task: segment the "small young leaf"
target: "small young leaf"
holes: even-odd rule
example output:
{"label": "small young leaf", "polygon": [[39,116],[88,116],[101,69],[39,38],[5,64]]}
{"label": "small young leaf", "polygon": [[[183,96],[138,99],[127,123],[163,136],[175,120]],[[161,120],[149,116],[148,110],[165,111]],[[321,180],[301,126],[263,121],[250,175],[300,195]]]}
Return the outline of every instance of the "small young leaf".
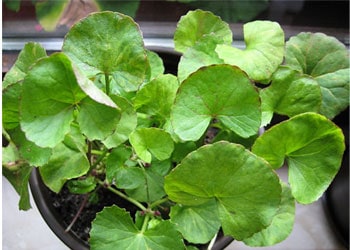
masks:
{"label": "small young leaf", "polygon": [[218,213],[215,200],[207,202],[198,206],[188,206],[176,205],[171,208],[170,217],[172,222],[176,224],[178,229],[182,234],[186,240],[192,243],[200,243],[204,244],[210,241],[218,231],[221,225],[220,221],[218,218]]}
{"label": "small young leaf", "polygon": [[308,204],[317,200],[327,188],[338,171],[341,164],[341,161],[344,150],[344,137],[341,129],[325,117],[315,113],[303,113],[272,127],[261,136],[256,141],[252,148],[252,152],[268,161],[274,169],[281,167],[286,160],[289,167],[289,181],[293,195],[297,201],[304,204]]}
{"label": "small young leaf", "polygon": [[253,247],[262,246],[268,246],[276,244],[286,239],[292,231],[294,223],[295,211],[295,201],[291,193],[290,188],[286,184],[282,183],[282,197],[280,206],[276,215],[273,219],[271,224],[266,228],[250,237],[243,240],[245,244]]}
{"label": "small young leaf", "polygon": [[230,65],[212,65],[200,69],[191,75],[181,84],[172,110],[171,117],[172,124],[174,131],[182,140],[195,141],[199,139],[204,133],[208,127],[212,119],[216,118],[220,121],[229,129],[235,132],[242,137],[248,137],[257,133],[260,125],[261,114],[259,97],[258,93],[251,83],[246,74],[238,68]]}
{"label": "small young leaf", "polygon": [[226,63],[238,66],[247,73],[249,77],[255,81],[263,83],[267,82],[278,66],[282,63],[284,55],[284,32],[278,23],[269,21],[255,21],[247,23],[243,26],[244,38],[246,45],[246,50],[241,50],[230,45],[218,45],[216,51],[221,59],[223,59]]}
{"label": "small young leaf", "polygon": [[163,122],[170,117],[170,111],[175,98],[178,87],[178,81],[175,76],[170,74],[161,75],[145,85],[138,91],[134,100],[134,104],[135,108],[139,111],[156,117]]}
{"label": "small young leaf", "polygon": [[264,160],[256,156],[240,145],[222,141],[212,144],[203,146],[185,157],[182,161],[169,175],[165,177],[165,190],[168,195],[170,200],[188,206],[197,206],[212,201],[216,201],[218,214],[225,234],[230,235],[239,240],[246,238],[268,226],[271,222],[276,213],[280,203],[281,195],[281,188],[278,176]]}
{"label": "small young leaf", "polygon": [[97,214],[95,219],[92,224],[92,228],[90,234],[90,245],[92,250],[123,249],[160,249],[164,250],[185,249],[180,233],[176,230],[174,225],[168,221],[162,221],[150,229],[148,229],[144,232],[139,231],[139,230],[133,222],[131,216],[123,209],[113,206],[104,208],[103,211]]}
{"label": "small young leaf", "polygon": [[72,180],[68,181],[67,186],[70,192],[76,194],[85,194],[90,192],[94,190],[96,186],[97,185],[94,177],[90,176],[89,177],[82,179]]}
{"label": "small young leaf", "polygon": [[300,33],[300,34],[291,38],[286,44],[285,60],[287,66],[300,72],[308,75],[312,77],[317,81],[321,88],[322,94],[322,103],[320,113],[331,119],[343,110],[349,105],[349,54],[347,49],[344,44],[343,44],[335,38],[321,33]]}
{"label": "small young leaf", "polygon": [[156,128],[139,128],[130,134],[129,140],[131,144],[135,150],[137,155],[145,162],[150,163],[153,155],[155,157],[159,160],[164,160],[170,158],[171,155],[174,149],[174,144],[170,134],[160,129]]}
{"label": "small young leaf", "polygon": [[185,52],[189,48],[193,46],[199,40],[205,35],[209,34],[213,34],[223,40],[225,44],[232,44],[232,33],[229,26],[226,22],[222,21],[221,18],[208,11],[198,10],[194,11],[189,11],[186,15],[182,16],[178,23],[174,34],[174,38],[175,50],[181,52]]}

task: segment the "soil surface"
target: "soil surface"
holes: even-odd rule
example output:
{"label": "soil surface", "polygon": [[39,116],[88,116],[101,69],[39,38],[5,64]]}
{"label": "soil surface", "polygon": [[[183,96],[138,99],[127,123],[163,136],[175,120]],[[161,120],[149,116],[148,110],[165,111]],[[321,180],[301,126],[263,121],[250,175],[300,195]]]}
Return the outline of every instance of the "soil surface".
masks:
{"label": "soil surface", "polygon": [[[76,236],[84,241],[88,244],[89,234],[91,227],[91,222],[96,218],[96,213],[102,211],[104,207],[109,206],[116,205],[127,210],[131,212],[131,214],[135,214],[137,208],[133,205],[126,201],[122,200],[116,195],[104,188],[100,188],[97,190],[98,198],[98,202],[87,202],[84,207],[78,218],[75,222],[71,229],[71,230]],[[66,228],[70,225],[74,218],[77,214],[81,206],[86,198],[86,195],[73,194],[68,191],[69,188],[63,187],[59,194],[53,193],[55,192],[50,192],[51,197],[53,206],[61,217],[63,226]]]}

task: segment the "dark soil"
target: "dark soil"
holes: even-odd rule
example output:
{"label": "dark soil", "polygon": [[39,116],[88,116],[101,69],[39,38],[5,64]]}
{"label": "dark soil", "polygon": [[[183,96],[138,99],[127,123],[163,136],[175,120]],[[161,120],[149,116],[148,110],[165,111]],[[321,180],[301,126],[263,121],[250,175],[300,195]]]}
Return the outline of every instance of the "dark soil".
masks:
{"label": "dark soil", "polygon": [[[116,205],[122,208],[124,208],[132,214],[135,214],[137,208],[133,205],[128,202],[123,200],[116,195],[104,188],[100,188],[97,192],[98,196],[98,203],[87,202],[84,207],[78,218],[72,227],[71,230],[76,236],[84,241],[88,244],[89,232],[91,228],[91,224],[95,217],[96,217],[96,213],[101,211],[104,207],[109,206]],[[52,199],[52,203],[57,212],[62,219],[62,225],[66,228],[70,225],[76,215],[84,200],[86,196],[84,195],[73,194],[68,191],[68,188],[64,187],[59,194],[51,192],[50,193]]]}

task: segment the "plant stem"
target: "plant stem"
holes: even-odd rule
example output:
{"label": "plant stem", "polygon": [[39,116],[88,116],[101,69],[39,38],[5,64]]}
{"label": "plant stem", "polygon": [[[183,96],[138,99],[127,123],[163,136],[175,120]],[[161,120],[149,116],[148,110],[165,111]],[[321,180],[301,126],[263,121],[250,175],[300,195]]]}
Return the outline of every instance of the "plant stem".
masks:
{"label": "plant stem", "polygon": [[110,191],[114,193],[120,197],[128,201],[133,204],[139,208],[143,211],[146,211],[147,209],[146,207],[141,204],[141,203],[134,199],[130,197],[129,197],[120,191],[113,187],[109,185],[106,187],[104,182],[98,179],[97,178],[97,182],[101,185],[106,188]]}
{"label": "plant stem", "polygon": [[141,229],[141,233],[144,233],[147,229],[148,223],[150,218],[150,214],[148,213],[146,213],[145,218],[143,222],[142,228]]}
{"label": "plant stem", "polygon": [[91,167],[92,169],[94,168],[101,162],[108,152],[108,149],[104,149],[106,150],[102,151],[102,153],[100,153],[99,157],[98,157]]}
{"label": "plant stem", "polygon": [[81,213],[86,204],[88,200],[88,195],[87,193],[84,197],[83,201],[82,202],[78,211],[74,217],[72,221],[65,230],[65,233],[69,232]]}
{"label": "plant stem", "polygon": [[110,91],[110,81],[108,73],[105,73],[105,80],[106,90],[106,94],[109,95]]}
{"label": "plant stem", "polygon": [[88,150],[87,154],[88,156],[88,160],[91,167],[92,161],[92,151],[91,153],[92,149],[92,145],[91,141],[88,141]]}
{"label": "plant stem", "polygon": [[161,199],[156,201],[149,205],[151,206],[149,206],[152,210],[152,208],[156,207],[161,204],[168,201],[168,197],[165,197]]}

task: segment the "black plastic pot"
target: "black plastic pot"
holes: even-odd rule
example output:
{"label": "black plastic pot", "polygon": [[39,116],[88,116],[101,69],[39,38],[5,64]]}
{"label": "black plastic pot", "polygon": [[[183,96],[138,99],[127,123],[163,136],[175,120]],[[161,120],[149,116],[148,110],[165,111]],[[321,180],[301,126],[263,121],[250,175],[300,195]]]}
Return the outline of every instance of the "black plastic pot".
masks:
{"label": "black plastic pot", "polygon": [[66,244],[70,249],[77,250],[87,250],[90,248],[87,244],[71,231],[65,232],[66,227],[63,223],[60,216],[56,210],[52,203],[52,198],[49,190],[44,184],[37,169],[33,169],[30,178],[30,188],[36,205],[40,213],[47,224],[60,240]]}
{"label": "black plastic pot", "polygon": [[[67,226],[62,220],[62,216],[56,209],[53,204],[52,192],[45,186],[41,179],[39,171],[37,169],[33,169],[30,179],[30,187],[34,200],[39,211],[42,216],[47,224],[57,237],[72,250],[88,250],[89,246],[87,242],[79,238],[73,231],[65,232]],[[212,249],[213,250],[218,250],[223,249],[229,245],[232,241],[234,240],[230,237],[219,235]],[[206,246],[199,246],[200,249],[207,249]]]}

